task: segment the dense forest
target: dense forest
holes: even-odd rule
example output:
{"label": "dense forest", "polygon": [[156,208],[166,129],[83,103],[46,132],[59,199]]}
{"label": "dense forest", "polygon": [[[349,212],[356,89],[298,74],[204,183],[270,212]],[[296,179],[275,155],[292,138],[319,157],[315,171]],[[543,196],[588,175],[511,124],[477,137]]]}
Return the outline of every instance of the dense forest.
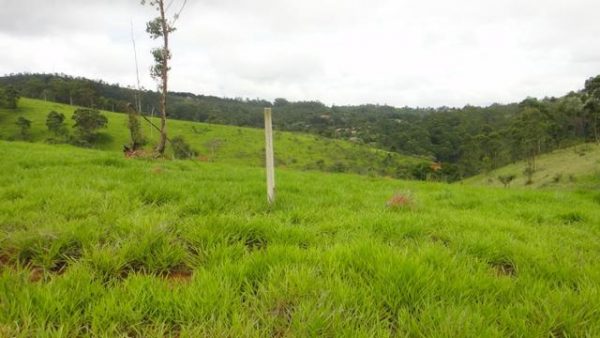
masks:
{"label": "dense forest", "polygon": [[[176,92],[169,93],[169,118],[221,124],[256,127],[262,127],[262,111],[264,107],[273,107],[275,129],[306,132],[328,137],[345,139],[404,154],[426,156],[441,166],[424,166],[416,176],[422,179],[430,177],[452,181],[497,168],[518,160],[528,159],[530,173],[535,171],[535,159],[540,154],[582,142],[600,142],[600,76],[586,80],[584,89],[571,92],[560,98],[550,97],[542,99],[526,98],[522,102],[510,104],[495,104],[485,107],[467,106],[460,108],[398,108],[385,105],[327,106],[317,101],[291,102],[281,98],[271,102],[259,99],[225,98]],[[60,74],[13,74],[0,78],[0,103],[9,104],[7,97],[23,96],[113,111],[125,111],[128,103],[136,103],[144,114],[152,114],[158,102],[158,93],[146,90],[140,92],[132,88],[125,88],[118,85]]]}

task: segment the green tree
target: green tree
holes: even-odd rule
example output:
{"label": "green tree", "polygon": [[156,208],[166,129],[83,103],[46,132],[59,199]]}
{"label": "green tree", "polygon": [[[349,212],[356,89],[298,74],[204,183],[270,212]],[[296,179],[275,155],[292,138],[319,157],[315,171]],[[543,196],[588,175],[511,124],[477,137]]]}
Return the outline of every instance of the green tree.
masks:
{"label": "green tree", "polygon": [[46,125],[49,131],[53,133],[57,136],[64,136],[68,133],[66,126],[64,122],[65,118],[64,114],[52,111],[48,113],[46,120]]}
{"label": "green tree", "polygon": [[89,146],[97,139],[97,129],[106,128],[108,121],[104,115],[101,115],[99,111],[94,109],[77,109],[73,115],[72,119],[76,121],[73,127],[76,129],[77,140],[75,140],[77,144],[84,146]]}
{"label": "green tree", "polygon": [[544,142],[547,137],[547,128],[548,124],[547,117],[537,108],[525,107],[517,118],[513,122],[512,128],[513,144],[513,148],[519,153],[526,158],[528,163],[527,174],[530,179],[533,174],[536,170],[536,158],[542,151]]}
{"label": "green tree", "polygon": [[19,127],[20,133],[21,138],[24,140],[29,138],[29,133],[31,126],[31,121],[23,117],[19,117],[17,120],[16,125]]}
{"label": "green tree", "polygon": [[596,77],[588,79],[585,83],[585,87],[584,91],[587,95],[587,99],[584,107],[587,123],[589,125],[589,129],[591,129],[591,133],[595,142],[600,144],[600,76],[596,76]]}
{"label": "green tree", "polygon": [[553,105],[551,113],[552,120],[549,126],[549,135],[556,147],[563,148],[563,143],[568,142],[567,145],[577,140],[585,137],[585,123],[582,100],[580,94],[571,94],[561,99]]}
{"label": "green tree", "polygon": [[10,85],[3,90],[3,96],[2,94],[3,100],[2,105],[6,108],[10,109],[14,109],[18,108],[18,104],[19,98],[20,98],[19,93],[14,86]]}
{"label": "green tree", "polygon": [[160,93],[160,111],[161,117],[159,142],[154,151],[161,155],[164,154],[167,138],[167,130],[166,128],[167,114],[168,74],[169,70],[169,61],[171,58],[171,52],[169,46],[169,40],[170,34],[176,30],[174,25],[185,5],[187,0],[184,0],[180,10],[174,15],[172,21],[168,17],[168,9],[172,4],[172,2],[165,6],[164,0],[141,0],[142,6],[147,3],[159,12],[159,16],[147,23],[146,30],[152,39],[157,39],[162,38],[162,47],[151,50],[155,63],[151,68],[151,76],[158,82]]}

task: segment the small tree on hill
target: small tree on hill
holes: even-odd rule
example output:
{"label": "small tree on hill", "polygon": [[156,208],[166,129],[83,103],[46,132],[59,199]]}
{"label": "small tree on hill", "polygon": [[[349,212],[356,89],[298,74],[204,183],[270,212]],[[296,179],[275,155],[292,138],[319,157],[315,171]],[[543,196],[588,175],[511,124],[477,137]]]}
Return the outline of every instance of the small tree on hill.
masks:
{"label": "small tree on hill", "polygon": [[96,140],[97,134],[97,129],[106,128],[108,121],[106,117],[100,114],[99,110],[91,109],[77,109],[72,118],[75,122],[74,126],[77,136],[76,143],[84,146],[88,146]]}
{"label": "small tree on hill", "polygon": [[516,175],[512,174],[508,175],[502,175],[498,176],[498,180],[503,184],[505,188],[507,188],[509,187],[511,182],[516,178]]}
{"label": "small tree on hill", "polygon": [[0,104],[4,107],[10,109],[14,109],[18,108],[19,92],[12,86],[8,86],[1,92],[3,92],[0,96]]}
{"label": "small tree on hill", "polygon": [[24,140],[29,138],[29,131],[31,127],[31,121],[23,117],[19,117],[17,120],[16,125],[19,127],[20,131],[20,135],[23,140]]}
{"label": "small tree on hill", "polygon": [[68,131],[64,122],[65,118],[64,114],[52,111],[48,113],[46,120],[46,125],[49,131],[53,133],[58,137],[63,137],[67,135]]}

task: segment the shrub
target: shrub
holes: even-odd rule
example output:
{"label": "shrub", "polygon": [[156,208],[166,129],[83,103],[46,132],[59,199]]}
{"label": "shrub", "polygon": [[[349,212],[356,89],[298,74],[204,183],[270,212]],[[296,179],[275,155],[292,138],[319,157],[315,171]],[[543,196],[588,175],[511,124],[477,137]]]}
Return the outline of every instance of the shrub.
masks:
{"label": "shrub", "polygon": [[337,161],[330,167],[330,171],[335,172],[343,172],[347,171],[348,167],[343,163],[339,161]]}
{"label": "shrub", "polygon": [[509,187],[511,182],[516,178],[516,175],[512,174],[508,174],[510,175],[502,175],[498,176],[498,180],[503,184],[505,188]]}
{"label": "shrub", "polygon": [[29,131],[31,127],[31,121],[23,117],[19,117],[17,120],[16,125],[19,127],[20,131],[20,135],[22,139],[27,139],[29,136]]}
{"label": "shrub", "polygon": [[572,224],[581,222],[585,220],[585,216],[577,212],[571,212],[560,215],[559,214],[559,218],[563,223],[568,224]]}
{"label": "shrub", "polygon": [[428,179],[433,172],[430,165],[427,163],[420,163],[413,167],[413,170],[412,175],[415,179],[424,181]]}
{"label": "shrub", "polygon": [[196,156],[197,152],[193,149],[191,147],[185,140],[182,136],[177,136],[170,140],[171,145],[173,148],[174,157],[178,159],[188,159]]}

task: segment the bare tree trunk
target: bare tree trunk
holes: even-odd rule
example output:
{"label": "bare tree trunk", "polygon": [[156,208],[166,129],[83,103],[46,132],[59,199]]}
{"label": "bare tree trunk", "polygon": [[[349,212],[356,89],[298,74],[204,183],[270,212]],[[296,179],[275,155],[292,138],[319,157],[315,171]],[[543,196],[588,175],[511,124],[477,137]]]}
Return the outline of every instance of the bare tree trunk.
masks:
{"label": "bare tree trunk", "polygon": [[166,124],[166,111],[167,101],[168,79],[168,72],[169,42],[169,29],[165,15],[164,4],[163,0],[158,1],[161,18],[161,23],[163,35],[163,44],[162,73],[161,75],[162,83],[160,102],[161,117],[160,126],[160,137],[159,142],[155,151],[161,155],[164,154],[167,139]]}

